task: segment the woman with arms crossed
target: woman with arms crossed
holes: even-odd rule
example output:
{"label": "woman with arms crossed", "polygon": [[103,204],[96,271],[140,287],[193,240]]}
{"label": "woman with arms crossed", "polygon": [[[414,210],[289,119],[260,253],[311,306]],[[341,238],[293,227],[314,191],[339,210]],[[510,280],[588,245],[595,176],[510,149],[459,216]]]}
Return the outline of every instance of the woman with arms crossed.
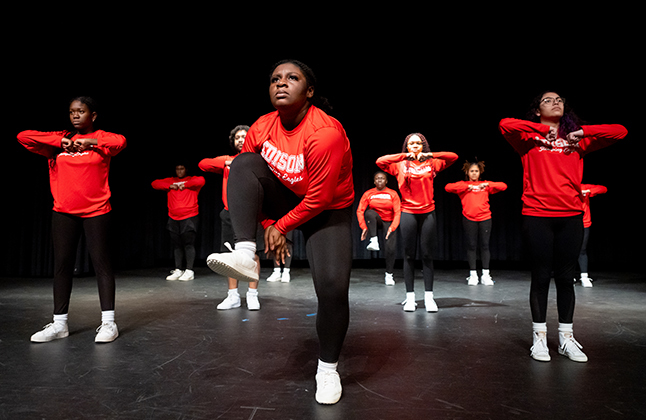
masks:
{"label": "woman with arms crossed", "polygon": [[31,152],[45,156],[48,160],[51,192],[54,200],[52,216],[52,236],[54,248],[54,284],[53,291],[54,303],[53,322],[31,336],[31,342],[45,342],[68,337],[68,311],[72,288],[72,280],[78,243],[82,230],[86,236],[88,248],[97,278],[102,317],[102,322],[97,331],[95,342],[110,342],[118,338],[118,329],[114,321],[115,295],[115,282],[109,250],[110,215],[111,210],[110,199],[111,193],[108,183],[108,177],[111,158],[120,152],[126,145],[126,137],[93,128],[97,115],[95,102],[90,97],[77,97],[70,102],[69,114],[73,129],[69,131],[42,132],[31,130],[18,133],[18,141]]}
{"label": "woman with arms crossed", "polygon": [[483,285],[494,285],[489,269],[490,258],[489,241],[491,233],[492,221],[489,200],[490,195],[507,189],[507,185],[502,182],[496,182],[480,180],[484,169],[484,161],[470,162],[466,161],[462,168],[466,175],[467,180],[448,184],[444,187],[447,192],[456,194],[460,197],[463,209],[463,229],[465,234],[467,249],[467,258],[470,269],[470,275],[467,279],[467,285],[478,285],[478,278],[476,264],[477,250],[479,245],[482,264],[482,272],[481,281]]}
{"label": "woman with arms crossed", "polygon": [[265,249],[282,262],[287,254],[286,233],[298,227],[303,234],[309,263],[318,300],[316,327],[320,344],[319,359],[316,377],[316,400],[322,404],[334,404],[340,399],[342,391],[340,378],[336,370],[337,363],[349,323],[349,309],[348,292],[352,259],[351,221],[354,192],[352,173],[352,158],[349,141],[341,124],[322,110],[323,103],[315,90],[316,80],[312,71],[305,64],[292,60],[287,60],[278,63],[271,72],[269,90],[270,100],[276,111],[261,117],[250,128],[241,154],[233,160],[228,181],[237,188],[228,190],[229,208],[236,239],[235,248],[231,253],[213,254],[206,259],[209,267],[220,274],[247,281],[259,281],[254,258],[256,225],[260,219],[265,227]]}
{"label": "woman with arms crossed", "polygon": [[559,325],[559,353],[577,362],[587,362],[587,356],[581,351],[582,347],[573,337],[573,318],[575,303],[573,280],[583,237],[583,203],[581,195],[581,181],[583,169],[583,157],[588,153],[612,144],[627,135],[627,130],[621,125],[581,125],[575,115],[557,92],[548,91],[535,98],[530,107],[526,120],[508,118],[500,121],[499,128],[505,138],[520,155],[523,168],[522,225],[524,240],[531,263],[530,307],[533,321],[533,344],[530,355],[537,361],[550,361],[547,339],[546,315],[550,280],[553,271],[556,288]]}
{"label": "woman with arms crossed", "polygon": [[437,312],[438,308],[433,295],[434,272],[433,261],[437,238],[433,180],[437,173],[445,169],[457,160],[457,154],[450,152],[431,152],[429,144],[423,135],[418,133],[414,133],[407,136],[402,147],[402,153],[383,156],[375,162],[381,169],[397,178],[401,197],[401,204],[402,212],[400,226],[402,238],[404,242],[404,277],[406,289],[406,297],[403,309],[408,312],[415,311],[416,307],[414,288],[414,266],[419,240],[422,260],[425,291],[424,300],[427,312]]}

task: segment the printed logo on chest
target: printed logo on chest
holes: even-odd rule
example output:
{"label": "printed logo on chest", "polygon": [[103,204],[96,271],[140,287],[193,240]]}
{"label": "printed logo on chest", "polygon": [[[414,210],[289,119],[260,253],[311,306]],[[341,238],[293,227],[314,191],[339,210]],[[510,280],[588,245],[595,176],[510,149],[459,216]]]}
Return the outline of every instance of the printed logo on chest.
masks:
{"label": "printed logo on chest", "polygon": [[261,155],[269,165],[281,172],[292,174],[297,174],[303,172],[304,168],[304,157],[302,153],[297,155],[289,154],[279,149],[265,140],[262,147]]}

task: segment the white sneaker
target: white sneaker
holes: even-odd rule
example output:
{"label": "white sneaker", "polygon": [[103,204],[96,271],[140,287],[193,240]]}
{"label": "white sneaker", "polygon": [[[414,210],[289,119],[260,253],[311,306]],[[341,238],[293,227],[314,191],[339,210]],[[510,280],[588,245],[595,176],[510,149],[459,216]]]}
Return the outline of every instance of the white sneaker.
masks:
{"label": "white sneaker", "polygon": [[378,237],[372,237],[370,240],[369,244],[368,244],[366,249],[370,251],[379,251],[380,249],[378,239]]}
{"label": "white sneaker", "polygon": [[233,278],[240,281],[253,282],[260,280],[257,271],[257,265],[256,261],[248,256],[242,251],[233,249],[230,253],[213,253],[207,257],[207,264],[211,270],[227,278]]}
{"label": "white sneaker", "polygon": [[69,333],[67,323],[57,322],[53,322],[44,326],[42,330],[32,335],[30,341],[35,342],[48,342],[57,339],[68,337]]}
{"label": "white sneaker", "polygon": [[439,309],[433,297],[431,296],[425,296],[424,300],[425,304],[426,311],[429,312],[438,312]]}
{"label": "white sneaker", "polygon": [[183,281],[187,281],[194,280],[194,272],[193,270],[187,269],[178,279],[178,280]]}
{"label": "white sneaker", "polygon": [[386,272],[385,275],[385,283],[386,285],[391,286],[395,285],[395,282],[393,277],[393,273],[390,273]]}
{"label": "white sneaker", "polygon": [[240,307],[241,305],[241,301],[239,293],[237,291],[235,292],[229,291],[227,296],[221,303],[217,305],[217,310],[227,310]]}
{"label": "white sneaker", "polygon": [[412,298],[408,298],[408,297],[401,303],[404,305],[403,310],[407,312],[412,312],[416,310],[417,304],[415,301],[414,297]]}
{"label": "white sneaker", "polygon": [[175,269],[173,270],[172,270],[170,275],[166,277],[166,280],[173,281],[177,280],[181,277],[184,272],[183,270],[179,269]]}
{"label": "white sneaker", "polygon": [[478,278],[477,274],[471,274],[467,279],[467,284],[471,286],[476,285],[478,285]]}
{"label": "white sneaker", "polygon": [[289,271],[283,271],[280,281],[284,283],[289,283],[291,280],[291,276]]}
{"label": "white sneaker", "polygon": [[591,278],[587,277],[581,277],[580,280],[583,287],[585,287],[589,288],[593,287],[592,282],[593,281]]}
{"label": "white sneaker", "polygon": [[316,374],[316,392],[315,396],[316,400],[319,404],[334,404],[338,402],[342,393],[342,388],[339,374],[335,371],[324,371]]}
{"label": "white sneaker", "polygon": [[538,361],[542,361],[547,362],[551,360],[551,358],[549,354],[549,350],[547,346],[547,342],[546,338],[547,336],[545,331],[535,331],[533,334],[533,345],[530,349],[531,353],[531,357]]}
{"label": "white sneaker", "polygon": [[560,333],[559,338],[561,343],[558,350],[559,354],[563,355],[567,357],[571,360],[578,362],[588,362],[588,357],[581,351],[582,345],[576,341],[571,333]]}
{"label": "white sneaker", "polygon": [[105,343],[114,341],[119,335],[117,326],[115,322],[103,322],[96,330],[97,334],[95,338],[95,342],[100,343]]}
{"label": "white sneaker", "polygon": [[247,306],[249,311],[255,311],[260,309],[260,305],[257,293],[253,293],[247,292],[246,297]]}
{"label": "white sneaker", "polygon": [[280,269],[276,270],[276,268],[272,273],[266,280],[266,281],[271,282],[277,282],[281,281],[281,273]]}
{"label": "white sneaker", "polygon": [[492,286],[494,285],[494,282],[491,277],[490,274],[483,274],[480,280],[483,285]]}

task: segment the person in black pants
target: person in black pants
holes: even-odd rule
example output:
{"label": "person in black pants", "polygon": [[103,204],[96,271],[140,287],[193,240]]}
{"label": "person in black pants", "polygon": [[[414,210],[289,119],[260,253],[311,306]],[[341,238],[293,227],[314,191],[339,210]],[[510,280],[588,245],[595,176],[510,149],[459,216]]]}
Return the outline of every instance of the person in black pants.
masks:
{"label": "person in black pants", "polygon": [[317,388],[315,398],[320,404],[334,404],[340,399],[342,391],[340,378],[336,370],[338,360],[349,323],[349,307],[348,294],[352,256],[351,224],[354,189],[352,174],[352,158],[349,141],[341,124],[321,109],[328,104],[316,91],[316,79],[310,68],[298,61],[288,60],[277,63],[271,71],[269,89],[270,99],[276,111],[261,117],[250,128],[241,153],[232,162],[228,182],[236,188],[228,188],[228,202],[235,238],[235,246],[232,252],[211,254],[207,259],[208,266],[219,274],[245,281],[259,281],[254,258],[256,247],[256,227],[259,220],[265,229],[265,251],[274,255],[275,260],[284,262],[288,253],[287,232],[297,228],[302,231],[306,244],[306,251],[318,301],[316,327],[320,345],[318,367],[316,377]]}

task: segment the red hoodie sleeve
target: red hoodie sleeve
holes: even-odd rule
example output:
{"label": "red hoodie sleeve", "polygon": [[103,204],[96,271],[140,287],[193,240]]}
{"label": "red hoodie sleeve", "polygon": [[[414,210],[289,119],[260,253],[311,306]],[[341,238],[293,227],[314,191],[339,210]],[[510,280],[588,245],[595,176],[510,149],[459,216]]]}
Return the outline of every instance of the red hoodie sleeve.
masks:
{"label": "red hoodie sleeve", "polygon": [[584,137],[579,143],[579,145],[585,154],[608,146],[625,137],[628,133],[624,126],[617,124],[613,124],[609,125],[594,125],[582,126]]}
{"label": "red hoodie sleeve", "polygon": [[199,162],[198,166],[202,171],[207,172],[211,172],[215,173],[222,174],[226,166],[226,161],[232,160],[234,158],[228,155],[218,156],[220,157],[211,158],[207,158],[203,159]]}
{"label": "red hoodie sleeve", "polygon": [[518,119],[508,118],[500,120],[499,129],[504,137],[520,155],[525,153],[534,146],[532,134],[537,133],[545,136],[549,133],[550,127],[546,125]]}
{"label": "red hoodie sleeve", "polygon": [[367,229],[367,224],[365,223],[365,219],[364,214],[367,208],[369,194],[371,190],[368,190],[363,194],[361,198],[356,212],[359,225],[363,231],[364,230]]}
{"label": "red hoodie sleeve", "polygon": [[97,138],[97,147],[106,150],[107,154],[111,156],[115,156],[122,150],[126,147],[126,139],[123,135],[111,133],[100,130],[85,135],[78,135],[74,136],[74,139],[85,138]]}
{"label": "red hoodie sleeve", "polygon": [[457,194],[459,194],[468,190],[468,184],[462,181],[458,181],[460,182],[450,183],[445,186],[445,190],[450,193]]}
{"label": "red hoodie sleeve", "polygon": [[31,152],[39,154],[48,158],[53,157],[55,148],[61,149],[61,141],[64,136],[64,132],[41,132],[33,130],[26,130],[19,133],[17,136],[18,142]]}
{"label": "red hoodie sleeve", "polygon": [[399,171],[398,163],[401,162],[407,158],[407,154],[403,153],[387,155],[381,157],[377,159],[376,164],[379,168],[396,177]]}
{"label": "red hoodie sleeve", "polygon": [[157,189],[155,190],[169,191],[170,189],[170,185],[174,184],[172,178],[163,178],[165,179],[160,179],[154,180],[151,184],[152,188]]}

